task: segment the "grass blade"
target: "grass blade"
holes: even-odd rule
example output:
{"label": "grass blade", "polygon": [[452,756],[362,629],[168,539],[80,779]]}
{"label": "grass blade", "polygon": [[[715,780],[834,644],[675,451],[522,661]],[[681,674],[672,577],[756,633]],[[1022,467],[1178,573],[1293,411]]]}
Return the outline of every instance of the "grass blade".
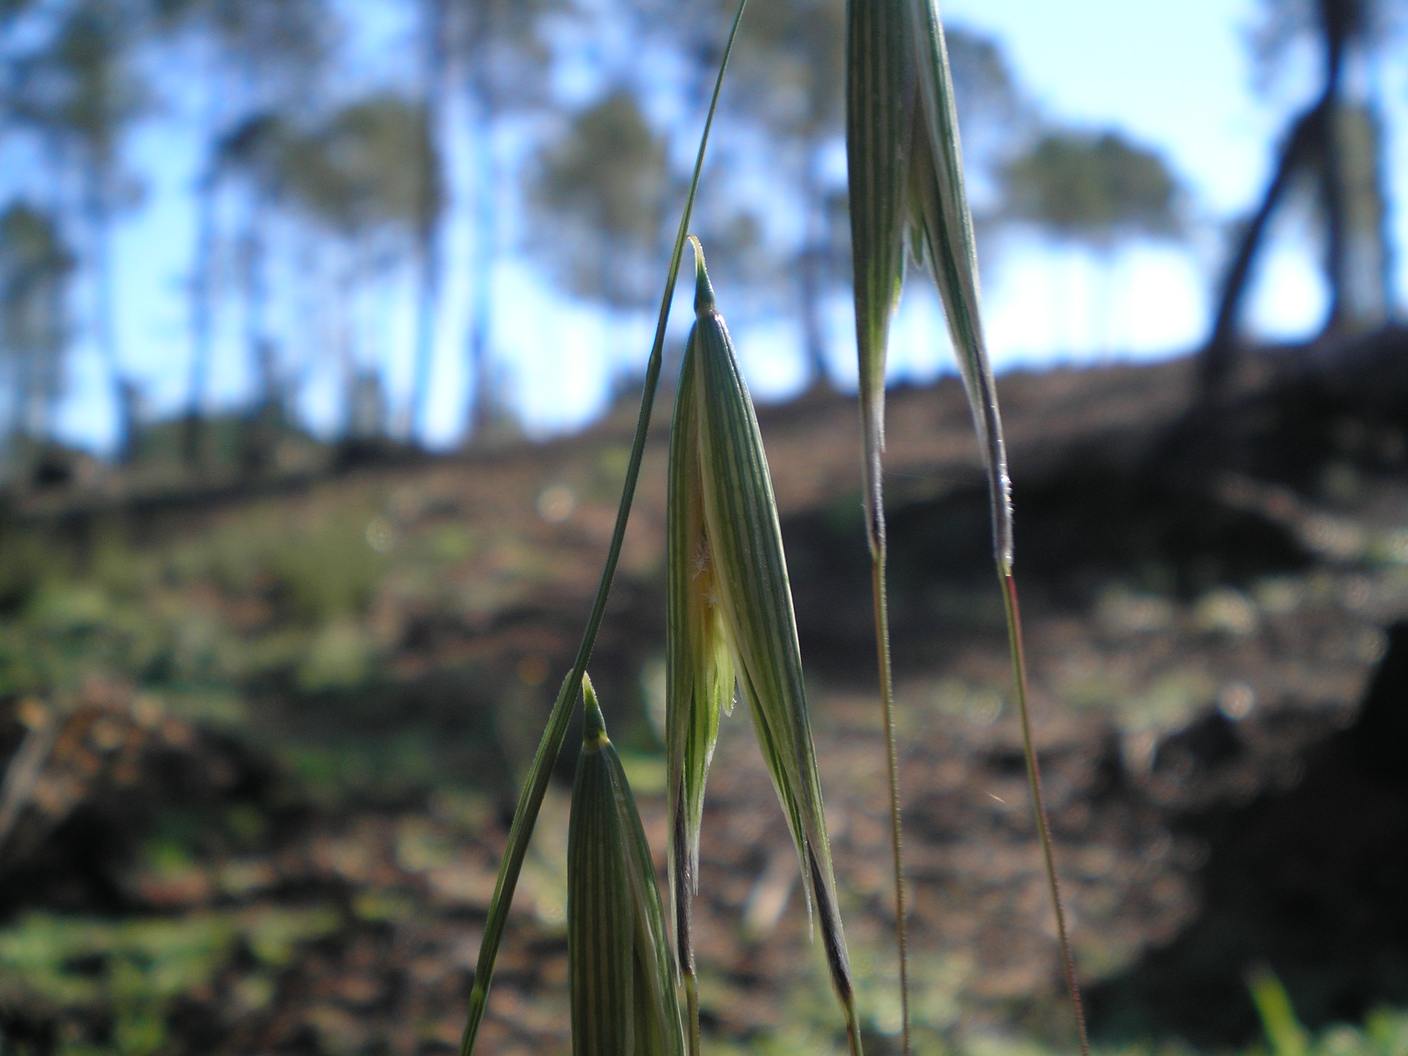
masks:
{"label": "grass blade", "polygon": [[494,967],[514,890],[555,760],[564,740],[573,701],[585,674],[617,566],[633,501],[663,358],[664,339],[680,263],[722,85],[747,0],[740,0],[728,35],[711,96],[685,202],[672,251],[647,368],[622,494],[605,564],[573,666],[557,696],[518,801],[486,921],[469,1000],[466,1024],[461,1043],[461,1056],[472,1055],[486,1006]]}

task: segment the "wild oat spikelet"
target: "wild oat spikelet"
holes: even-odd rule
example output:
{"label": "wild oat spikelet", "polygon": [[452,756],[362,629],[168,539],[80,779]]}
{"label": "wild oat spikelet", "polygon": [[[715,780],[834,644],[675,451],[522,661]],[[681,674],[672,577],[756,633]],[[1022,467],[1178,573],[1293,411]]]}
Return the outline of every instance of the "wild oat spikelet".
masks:
{"label": "wild oat spikelet", "polygon": [[635,803],[616,751],[609,740],[590,679],[584,677],[585,722],[572,799],[568,854],[568,942],[573,1052],[578,1056],[684,1056],[684,1039],[675,966],[670,955],[655,872]]}
{"label": "wild oat spikelet", "polygon": [[905,231],[909,230],[915,255],[927,260],[942,301],[988,473],[991,496],[994,547],[999,566],[1009,570],[1013,559],[1010,486],[999,409],[980,315],[978,271],[971,216],[966,197],[951,73],[936,0],[848,0],[847,85],[847,134],[857,333],[866,453],[865,468],[873,547],[879,503],[879,459],[883,441],[884,376],[889,326],[903,284]]}
{"label": "wild oat spikelet", "polygon": [[[853,988],[836,893],[790,589],[774,495],[751,398],[738,366],[729,333],[717,307],[700,248],[696,240],[696,322],[687,344],[671,445],[670,610],[669,742],[675,874],[676,922],[688,921],[686,871],[698,839],[698,803],[721,708],[725,706],[735,671],[796,846],[809,907],[819,926],[831,975],[857,1052]],[[677,934],[684,956],[688,958],[687,938]]]}

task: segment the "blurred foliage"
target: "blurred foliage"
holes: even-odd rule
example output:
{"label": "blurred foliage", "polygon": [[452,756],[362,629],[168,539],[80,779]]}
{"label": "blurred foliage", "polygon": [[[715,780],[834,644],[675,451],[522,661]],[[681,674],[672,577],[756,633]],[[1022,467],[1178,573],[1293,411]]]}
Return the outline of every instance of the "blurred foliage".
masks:
{"label": "blurred foliage", "polygon": [[246,951],[258,967],[253,976],[228,996],[235,1006],[264,1007],[275,997],[277,972],[286,965],[295,944],[332,932],[339,924],[339,915],[329,907],[287,910],[264,907],[253,910],[210,912],[182,918],[133,918],[120,921],[39,913],[29,914],[0,930],[0,1001],[19,1007],[84,1007],[114,1010],[108,1043],[102,1046],[62,1045],[64,1056],[96,1056],[98,1052],[122,1056],[151,1056],[169,1050],[166,1022],[174,1002],[193,988],[210,984],[237,951]]}
{"label": "blurred foliage", "polygon": [[1115,133],[1089,134],[1056,131],[1042,136],[1027,152],[1008,163],[1001,176],[1010,217],[1043,227],[1056,238],[1105,248],[1135,236],[1176,237],[1182,230],[1179,183],[1160,155]]}
{"label": "blurred foliage", "polygon": [[635,95],[618,88],[574,115],[566,134],[541,154],[531,189],[533,223],[541,225],[534,243],[564,289],[578,295],[599,299],[615,310],[641,308],[657,297],[664,228],[662,223],[666,200],[672,197],[663,138],[648,122]]}
{"label": "blurred foliage", "polygon": [[125,682],[150,690],[186,691],[199,686],[214,692],[298,663],[300,685],[312,689],[364,681],[376,647],[355,624],[367,612],[386,562],[366,541],[367,518],[323,517],[298,527],[273,514],[238,520],[199,539],[155,550],[134,547],[121,531],[109,527],[85,547],[10,528],[0,549],[0,626],[0,695],[42,692],[73,693],[91,679]]}

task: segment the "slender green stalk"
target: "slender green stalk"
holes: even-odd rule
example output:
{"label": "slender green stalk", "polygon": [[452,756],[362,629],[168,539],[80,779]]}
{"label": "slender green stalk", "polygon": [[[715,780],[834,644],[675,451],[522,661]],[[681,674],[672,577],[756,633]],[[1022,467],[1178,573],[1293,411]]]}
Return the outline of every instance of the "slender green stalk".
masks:
{"label": "slender green stalk", "polygon": [[468,1005],[467,1019],[461,1045],[461,1056],[472,1054],[485,1009],[498,949],[521,868],[550,777],[551,767],[561,748],[576,697],[595,642],[619,559],[637,484],[663,357],[663,347],[674,290],[711,130],[725,73],[747,1],[740,0],[731,26],[709,104],[684,208],[671,254],[622,493],[607,557],[584,632],[571,670],[558,693],[516,807],[486,922]]}
{"label": "slender green stalk", "polygon": [[692,963],[689,972],[683,976],[687,1016],[687,1047],[688,1056],[700,1056],[702,1049],[702,1035],[699,1016],[699,1001],[697,979]]}
{"label": "slender green stalk", "polygon": [[863,1056],[862,1042],[858,1020],[854,1006],[849,1006],[846,1010],[846,1027],[848,1044],[851,1056]]}
{"label": "slender green stalk", "polygon": [[872,520],[878,523],[877,543],[872,547],[872,587],[876,649],[886,753],[895,905],[895,927],[901,1008],[901,1049],[903,1056],[909,1056],[911,1049],[911,1022],[909,1004],[907,921],[907,899],[903,868],[899,766],[896,746],[893,683],[889,636],[889,620],[886,585],[887,545],[885,541],[883,505],[878,505],[872,513]]}
{"label": "slender green stalk", "polygon": [[1056,866],[1048,816],[1046,810],[1029,714],[1027,673],[1017,589],[1010,562],[1004,565],[1000,560],[998,566],[1002,589],[1012,666],[1016,688],[1029,790],[1037,825],[1050,896],[1055,916],[1062,969],[1074,1015],[1080,1053],[1089,1056],[1089,1045],[1083,1005],[1070,944]]}

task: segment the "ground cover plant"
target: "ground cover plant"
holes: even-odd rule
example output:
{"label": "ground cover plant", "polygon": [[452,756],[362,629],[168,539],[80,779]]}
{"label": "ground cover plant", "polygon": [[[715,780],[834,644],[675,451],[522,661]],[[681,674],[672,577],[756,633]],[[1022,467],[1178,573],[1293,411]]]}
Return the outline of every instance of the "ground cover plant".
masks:
{"label": "ground cover plant", "polygon": [[[863,1052],[854,986],[839,907],[776,504],[754,410],[697,241],[690,236],[696,259],[695,321],[681,366],[670,450],[666,734],[670,830],[670,896],[675,943],[672,964],[660,957],[659,898],[624,775],[610,781],[613,825],[591,824],[593,807],[574,798],[568,873],[574,1049],[584,1054],[701,1052],[702,1038],[691,916],[706,779],[722,713],[731,710],[735,681],[741,689],[794,841],[810,918],[817,928],[853,1056]],[[872,562],[872,599],[889,796],[903,1053],[911,1051],[900,802],[886,590],[887,545],[881,478],[886,348],[890,318],[898,303],[910,230],[939,287],[987,470],[995,563],[1003,599],[1028,783],[1080,1051],[1089,1051],[1028,711],[1027,679],[1015,578],[1011,491],[1000,412],[982,330],[972,218],[965,198],[953,84],[935,0],[852,0],[847,5],[847,127],[867,532]],[[582,695],[588,728],[577,787],[608,744],[586,672],[629,517],[661,363],[665,328],[720,92],[747,4],[740,0],[723,53],[670,262],[612,545],[573,669],[564,680],[518,803],[480,951],[460,1052],[473,1052],[516,879],[573,704]],[[593,839],[606,841],[592,856],[584,845]],[[675,990],[684,992],[682,1020]]]}

